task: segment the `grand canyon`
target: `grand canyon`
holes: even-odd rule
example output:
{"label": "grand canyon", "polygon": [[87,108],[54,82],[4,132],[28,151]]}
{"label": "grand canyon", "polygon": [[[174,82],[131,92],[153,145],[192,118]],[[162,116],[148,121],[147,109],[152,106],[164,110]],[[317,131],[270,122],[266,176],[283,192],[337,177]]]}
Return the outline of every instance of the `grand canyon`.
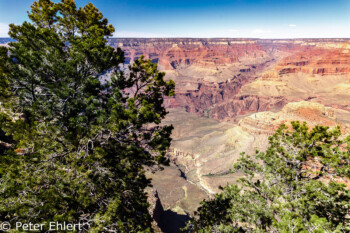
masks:
{"label": "grand canyon", "polygon": [[[174,79],[176,86],[175,95],[164,102],[169,112],[162,124],[172,124],[174,128],[172,135],[173,140],[167,156],[172,163],[159,172],[148,169],[148,177],[152,179],[153,186],[149,192],[152,205],[152,212],[160,227],[168,232],[176,232],[175,226],[180,226],[197,208],[202,200],[210,197],[219,191],[219,187],[235,182],[242,174],[229,172],[231,168],[242,152],[254,155],[256,150],[263,150],[267,147],[268,139],[282,123],[289,125],[291,121],[306,121],[311,127],[318,124],[332,127],[340,126],[344,135],[350,133],[350,39],[288,39],[284,40],[262,39],[202,39],[180,38],[148,39],[134,38],[111,38],[108,43],[114,47],[120,47],[125,53],[125,68],[142,55],[158,64],[158,68],[166,73],[166,79]],[[0,43],[6,45],[8,39],[0,39]]]}
{"label": "grand canyon", "polygon": [[[241,175],[229,172],[242,151],[254,155],[255,150],[263,150],[267,147],[268,139],[282,123],[289,124],[293,121],[307,122],[311,127],[318,124],[333,127],[339,125],[344,134],[350,133],[350,41],[346,39],[300,39],[278,40],[256,39],[179,39],[110,39],[109,44],[125,51],[127,65],[142,55],[158,64],[160,70],[166,72],[166,78],[175,80],[176,86],[175,96],[164,101],[169,113],[163,124],[174,124],[173,141],[168,155],[172,165],[161,171],[148,174],[153,180],[153,187],[157,192],[165,212],[163,221],[175,221],[167,216],[171,211],[181,216],[192,215],[201,200],[208,198],[219,191],[219,186],[224,186],[228,183],[234,183]],[[175,222],[171,226],[181,223]]]}

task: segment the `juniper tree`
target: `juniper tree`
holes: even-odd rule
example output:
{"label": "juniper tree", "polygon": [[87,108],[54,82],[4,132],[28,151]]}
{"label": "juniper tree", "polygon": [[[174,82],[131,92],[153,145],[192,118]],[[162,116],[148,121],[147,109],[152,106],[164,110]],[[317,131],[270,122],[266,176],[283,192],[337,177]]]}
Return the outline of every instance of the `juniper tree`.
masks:
{"label": "juniper tree", "polygon": [[193,221],[188,223],[183,232],[316,232],[350,232],[350,191],[346,186],[345,182],[349,182],[350,174],[350,146],[349,141],[350,137],[340,140],[340,131],[339,127],[332,129],[322,126],[316,126],[310,130],[305,123],[292,122],[292,129],[291,133],[286,126],[282,125],[273,136],[269,138],[270,147],[264,152],[257,152],[256,156],[252,157],[243,153],[234,167],[233,172],[238,171],[244,173],[238,184],[225,186],[221,193],[217,194],[213,199],[202,202]]}
{"label": "juniper tree", "polygon": [[[157,71],[157,65],[142,57],[134,62],[125,72],[121,65],[124,61],[124,54],[119,48],[115,49],[107,45],[107,39],[114,32],[114,28],[96,7],[90,3],[81,8],[77,7],[74,0],[63,0],[58,3],[47,0],[38,0],[33,3],[28,14],[30,21],[19,25],[11,24],[9,34],[15,41],[10,43],[8,48],[0,47],[0,92],[1,104],[0,127],[10,139],[7,147],[0,156],[0,221],[43,223],[54,221],[84,224],[84,231],[101,232],[151,232],[150,224],[151,220],[147,210],[148,204],[144,189],[151,183],[144,175],[144,166],[159,166],[167,163],[165,153],[170,144],[170,137],[172,126],[159,126],[167,112],[163,106],[163,97],[173,95],[174,81],[165,82],[164,73]],[[111,74],[110,80],[102,82],[100,77],[107,72]]]}

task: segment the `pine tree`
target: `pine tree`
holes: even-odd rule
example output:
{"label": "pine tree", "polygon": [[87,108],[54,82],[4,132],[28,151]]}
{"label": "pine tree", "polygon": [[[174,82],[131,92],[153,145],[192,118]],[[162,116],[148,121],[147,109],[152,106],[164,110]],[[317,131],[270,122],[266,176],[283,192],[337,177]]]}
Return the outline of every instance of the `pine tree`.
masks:
{"label": "pine tree", "polygon": [[256,157],[252,157],[243,153],[238,161],[234,166],[233,172],[240,171],[245,175],[240,179],[238,184],[227,186],[211,200],[203,201],[194,220],[188,223],[183,232],[306,232],[317,232],[321,233],[330,232],[350,232],[350,190],[346,188],[345,181],[349,182],[350,174],[350,136],[342,140],[338,139],[341,135],[339,127],[332,129],[321,126],[316,126],[310,130],[305,123],[292,122],[292,132],[283,124],[274,135],[269,138],[269,146],[266,152],[257,152]]}
{"label": "pine tree", "polygon": [[[170,144],[172,126],[160,126],[161,121],[167,113],[163,105],[163,97],[173,95],[174,81],[164,81],[164,73],[157,71],[157,65],[142,57],[134,62],[127,70],[123,70],[124,55],[121,50],[107,46],[107,39],[114,32],[114,28],[96,7],[90,3],[79,9],[73,0],[63,0],[58,3],[47,0],[38,0],[33,3],[29,15],[30,22],[25,22],[21,25],[10,25],[9,35],[16,41],[10,43],[8,48],[0,47],[0,95],[1,103],[0,128],[8,137],[8,146],[1,151],[0,160],[0,221],[19,222],[46,223],[52,221],[75,223],[82,223],[83,231],[100,232],[151,232],[151,219],[147,210],[148,204],[144,189],[151,183],[145,176],[144,166],[159,166],[167,164],[165,153]],[[107,73],[111,74],[110,80],[102,81],[101,77]]]}

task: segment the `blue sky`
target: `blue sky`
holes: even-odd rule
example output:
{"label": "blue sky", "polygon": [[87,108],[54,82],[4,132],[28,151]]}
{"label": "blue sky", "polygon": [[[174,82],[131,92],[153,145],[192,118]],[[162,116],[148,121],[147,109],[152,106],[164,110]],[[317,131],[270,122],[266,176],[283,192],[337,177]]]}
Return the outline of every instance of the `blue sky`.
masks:
{"label": "blue sky", "polygon": [[[116,28],[115,37],[222,37],[279,38],[350,38],[350,0],[229,0],[89,0],[76,0],[78,5],[82,6],[89,2],[97,6]],[[27,13],[33,0],[0,0],[0,37],[6,37],[9,23],[21,23],[27,19]]]}

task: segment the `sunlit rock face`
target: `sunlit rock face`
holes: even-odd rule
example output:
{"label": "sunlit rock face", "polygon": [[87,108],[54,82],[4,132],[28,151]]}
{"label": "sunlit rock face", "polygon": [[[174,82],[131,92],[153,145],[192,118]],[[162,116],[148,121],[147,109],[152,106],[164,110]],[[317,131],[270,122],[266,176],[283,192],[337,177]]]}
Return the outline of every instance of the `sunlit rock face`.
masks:
{"label": "sunlit rock face", "polygon": [[128,61],[132,61],[143,55],[155,62],[157,62],[162,69],[171,70],[186,66],[195,65],[199,67],[210,67],[214,68],[218,65],[225,65],[237,62],[242,57],[249,56],[247,57],[260,58],[266,56],[266,52],[262,45],[252,40],[204,39],[116,39],[110,41],[111,45],[120,47],[126,52],[125,54]]}
{"label": "sunlit rock face", "polygon": [[335,75],[346,74],[350,73],[350,55],[349,51],[350,47],[350,43],[316,43],[314,47],[307,47],[282,59],[276,67],[280,74],[294,73],[301,72],[306,74]]}
{"label": "sunlit rock face", "polygon": [[108,42],[113,46],[122,48],[125,52],[127,64],[143,55],[159,65],[159,68],[167,73],[167,78],[173,79],[176,83],[176,96],[165,101],[165,105],[170,108],[184,107],[187,112],[195,113],[202,117],[206,117],[235,122],[242,116],[256,112],[280,110],[287,102],[312,99],[325,105],[349,110],[349,101],[337,102],[339,95],[348,97],[350,66],[350,42],[346,39],[269,40],[249,39],[192,39],[168,38],[166,39],[112,39]]}

